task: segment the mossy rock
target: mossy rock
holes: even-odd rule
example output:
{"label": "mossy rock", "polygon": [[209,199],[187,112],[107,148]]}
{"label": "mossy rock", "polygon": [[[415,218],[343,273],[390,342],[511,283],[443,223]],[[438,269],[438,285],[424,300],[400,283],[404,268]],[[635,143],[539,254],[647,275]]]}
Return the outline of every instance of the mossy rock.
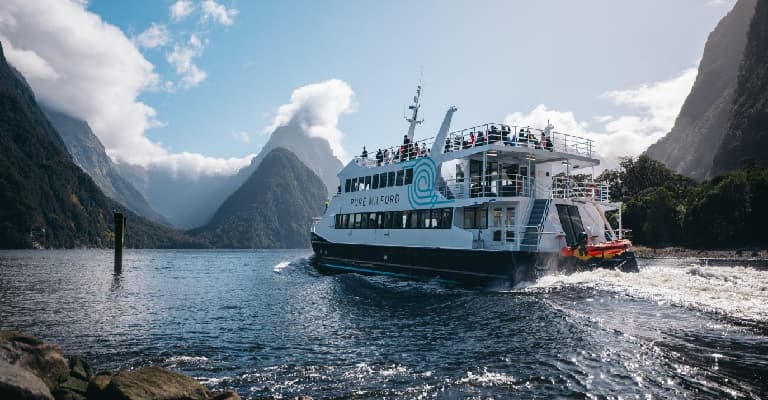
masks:
{"label": "mossy rock", "polygon": [[210,396],[210,392],[195,379],[163,368],[151,366],[134,371],[121,372],[113,376],[105,392],[106,396],[111,399],[128,400],[148,400],[152,399],[159,400],[165,399],[184,400],[204,400]]}

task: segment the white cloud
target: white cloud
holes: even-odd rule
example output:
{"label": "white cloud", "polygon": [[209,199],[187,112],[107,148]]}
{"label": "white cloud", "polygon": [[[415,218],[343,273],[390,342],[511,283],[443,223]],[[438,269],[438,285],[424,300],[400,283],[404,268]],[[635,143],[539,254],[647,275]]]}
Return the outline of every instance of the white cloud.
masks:
{"label": "white cloud", "polygon": [[14,49],[7,54],[9,62],[17,67],[27,79],[38,99],[54,108],[87,121],[112,154],[129,156],[133,154],[162,154],[162,148],[145,138],[144,133],[156,117],[155,110],[137,99],[141,92],[156,85],[159,80],[152,64],[145,59],[132,41],[128,39],[120,29],[103,21],[99,16],[87,11],[81,4],[69,1],[43,0],[36,1],[16,0],[3,0],[0,4],[1,20],[14,22],[0,24],[4,48]]}
{"label": "white cloud", "polygon": [[506,124],[521,126],[544,127],[548,120],[554,125],[556,131],[594,140],[597,152],[601,159],[600,169],[617,167],[620,156],[637,156],[670,131],[683,103],[691,89],[696,76],[696,68],[689,68],[673,79],[641,85],[631,89],[605,92],[601,97],[611,99],[615,104],[627,107],[631,114],[618,116],[593,116],[592,118],[599,126],[593,126],[577,119],[573,113],[549,109],[544,105],[539,105],[528,113],[511,113],[505,119]]}
{"label": "white cloud", "polygon": [[202,16],[200,20],[204,22],[210,19],[216,22],[226,26],[232,25],[234,21],[233,18],[240,12],[236,9],[232,8],[227,9],[224,5],[219,4],[214,0],[204,0],[201,4]]}
{"label": "white cloud", "polygon": [[344,161],[349,159],[348,155],[341,144],[343,134],[338,128],[339,115],[356,111],[356,105],[352,88],[345,81],[335,79],[307,85],[293,91],[290,102],[279,107],[272,124],[263,131],[271,134],[277,127],[289,125],[298,125],[309,137],[320,137],[328,140],[335,156]]}
{"label": "white cloud", "polygon": [[238,131],[232,133],[233,138],[244,143],[250,143],[250,137],[248,133],[244,131]]}
{"label": "white cloud", "polygon": [[[88,122],[115,161],[148,167],[154,166],[190,176],[218,174],[232,174],[242,167],[248,165],[253,155],[237,158],[220,159],[192,153],[170,154],[161,144],[150,141],[145,135],[147,129],[163,125],[156,119],[156,110],[138,100],[138,96],[144,91],[168,85],[160,82],[153,65],[144,58],[134,43],[120,29],[103,21],[99,16],[88,11],[78,2],[54,0],[2,0],[0,4],[0,38],[8,61],[19,69],[33,89],[38,100],[65,113]],[[195,36],[188,45],[195,49],[202,49],[202,44]],[[199,74],[189,65],[191,81],[199,80]]]}
{"label": "white cloud", "polygon": [[152,23],[150,27],[136,37],[136,43],[145,48],[156,48],[165,45],[170,39],[170,34],[166,26],[163,24]]}
{"label": "white cloud", "polygon": [[171,19],[175,21],[179,21],[190,15],[192,13],[194,6],[191,0],[177,0],[169,9]]}
{"label": "white cloud", "polygon": [[59,75],[48,62],[35,52],[31,50],[26,50],[16,49],[8,39],[0,34],[0,42],[4,43],[3,50],[8,60],[13,60],[13,65],[21,71],[24,71],[24,75],[26,79],[37,79],[53,81],[58,79]]}
{"label": "white cloud", "polygon": [[187,43],[182,45],[176,44],[172,52],[166,55],[166,59],[170,64],[174,66],[177,74],[181,76],[181,86],[187,88],[196,86],[206,79],[207,75],[205,71],[203,71],[194,63],[193,59],[200,56],[202,53],[203,47],[202,43],[197,36],[193,34]]}

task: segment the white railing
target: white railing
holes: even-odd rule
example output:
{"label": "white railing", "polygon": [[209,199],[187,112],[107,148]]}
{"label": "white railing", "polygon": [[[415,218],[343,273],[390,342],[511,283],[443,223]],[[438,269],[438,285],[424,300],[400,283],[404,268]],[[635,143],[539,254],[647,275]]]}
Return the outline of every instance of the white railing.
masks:
{"label": "white railing", "polygon": [[553,177],[552,198],[589,198],[598,201],[609,202],[609,185],[605,183],[590,181],[577,181],[567,177]]}
{"label": "white railing", "polygon": [[[451,152],[488,145],[502,145],[557,152],[593,158],[596,154],[594,144],[592,140],[555,131],[548,133],[541,129],[496,123],[488,123],[452,132],[447,135],[442,151]],[[378,149],[368,152],[366,156],[360,156],[353,158],[358,165],[369,167],[396,163],[428,156],[433,146],[435,138],[431,137],[406,144],[379,149],[382,155],[378,155]]]}
{"label": "white railing", "polygon": [[533,197],[533,183],[534,179],[521,175],[506,175],[502,178],[497,175],[486,175],[484,183],[480,175],[466,178],[449,179],[436,186],[435,190],[447,199],[458,199],[482,197]]}

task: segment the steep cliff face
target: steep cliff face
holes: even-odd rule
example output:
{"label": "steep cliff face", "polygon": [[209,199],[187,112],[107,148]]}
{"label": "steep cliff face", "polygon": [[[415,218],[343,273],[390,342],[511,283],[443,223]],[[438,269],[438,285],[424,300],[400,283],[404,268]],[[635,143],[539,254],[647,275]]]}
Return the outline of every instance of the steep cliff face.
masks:
{"label": "steep cliff face", "polygon": [[307,248],[310,244],[309,226],[312,218],[323,214],[323,204],[327,194],[325,186],[321,180],[291,152],[283,148],[276,148],[269,152],[263,159],[259,166],[240,188],[226,199],[207,225],[189,232],[200,237],[219,248]]}
{"label": "steep cliff face", "polygon": [[743,168],[745,163],[753,162],[768,168],[768,0],[759,0],[747,34],[747,42],[739,74],[729,121],[723,137],[713,161],[710,177],[712,177]]}
{"label": "steep cliff face", "polygon": [[107,196],[119,202],[139,215],[161,223],[169,223],[153,209],[139,191],[130,183],[121,176],[114,164],[107,154],[104,147],[85,121],[77,119],[44,106],[42,109],[63,140],[69,153],[76,164],[84,170]]}
{"label": "steep cliff face", "polygon": [[[32,91],[6,61],[0,45],[0,248],[60,247],[109,247],[113,240],[112,221],[113,211],[122,209],[121,205],[105,196],[90,177],[74,163],[59,135],[40,109]],[[130,247],[200,247],[206,245],[169,228],[150,222],[127,211],[129,228],[126,243]]]}
{"label": "steep cliff face", "polygon": [[699,67],[697,78],[689,95],[683,105],[672,130],[663,138],[646,150],[646,154],[652,158],[662,162],[676,172],[698,180],[704,179],[708,174],[711,167],[716,147],[722,140],[727,126],[737,84],[739,68],[747,41],[747,31],[755,10],[756,0],[738,0],[734,7],[718,24],[708,38]]}

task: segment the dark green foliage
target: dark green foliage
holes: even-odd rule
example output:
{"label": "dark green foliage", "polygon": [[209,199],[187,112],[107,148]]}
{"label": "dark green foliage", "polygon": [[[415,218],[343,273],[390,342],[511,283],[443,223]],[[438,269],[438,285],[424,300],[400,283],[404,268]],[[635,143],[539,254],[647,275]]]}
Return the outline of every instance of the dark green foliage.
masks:
{"label": "dark green foliage", "polygon": [[[628,158],[621,162],[621,170],[607,170],[597,178],[610,184],[613,197],[624,200],[623,213],[623,226],[633,230],[633,238],[637,244],[654,245],[686,245],[706,247],[767,245],[768,237],[763,232],[768,223],[768,171],[757,167],[729,174],[697,185],[690,179],[670,171],[658,162],[642,156],[637,159]],[[622,194],[617,197],[613,192]]]}
{"label": "dark green foliage", "polygon": [[[103,195],[92,179],[73,162],[60,138],[38,106],[30,89],[6,62],[0,49],[0,248],[29,248],[35,246],[62,248],[87,247],[111,247],[113,242],[113,210],[123,210],[119,204]],[[145,220],[127,211],[129,227],[126,242],[127,247],[202,247],[205,243],[187,237],[180,232]]]}
{"label": "dark green foliage", "polygon": [[640,195],[631,198],[624,205],[623,225],[633,229],[633,238],[636,242],[650,245],[671,244],[680,242],[682,230],[681,224],[680,206],[673,193],[662,187],[646,190]]}
{"label": "dark green foliage", "polygon": [[686,202],[686,213],[684,224],[690,242],[697,245],[708,245],[713,244],[729,246],[760,245],[768,243],[768,238],[765,234],[765,228],[768,223],[768,171],[759,169],[750,169],[745,171],[735,172],[704,183],[690,194]]}
{"label": "dark green foliage", "polygon": [[309,227],[313,217],[320,216],[324,211],[323,207],[327,194],[326,188],[322,181],[291,152],[283,148],[276,148],[267,154],[257,169],[240,188],[227,198],[208,224],[188,232],[210,242],[213,246],[221,248],[308,248],[310,243]]}

